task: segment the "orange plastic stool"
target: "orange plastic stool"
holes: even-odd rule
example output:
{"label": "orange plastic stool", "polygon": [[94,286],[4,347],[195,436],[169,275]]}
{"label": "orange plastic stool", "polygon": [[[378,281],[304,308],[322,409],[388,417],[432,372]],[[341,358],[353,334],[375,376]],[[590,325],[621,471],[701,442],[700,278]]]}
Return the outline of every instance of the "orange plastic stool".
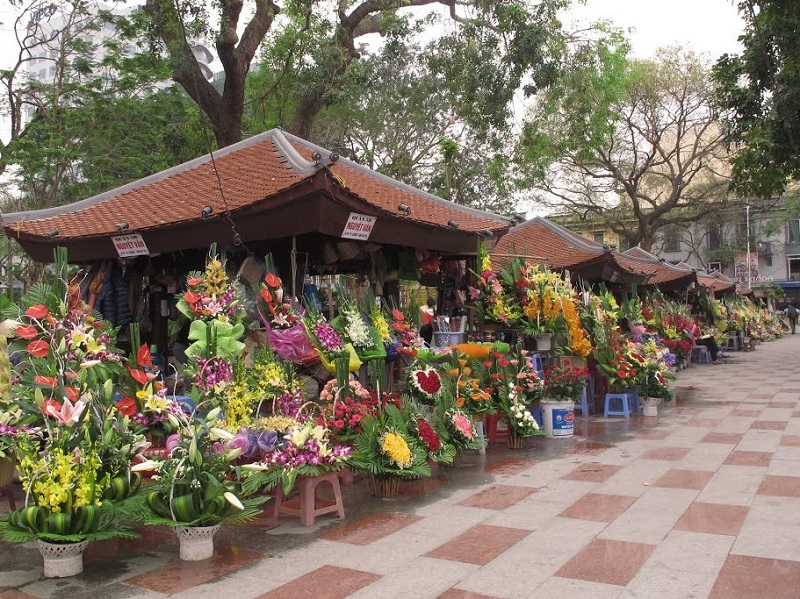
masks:
{"label": "orange plastic stool", "polygon": [[489,445],[508,436],[508,428],[500,429],[498,428],[498,424],[502,416],[499,414],[491,414],[485,416],[484,425],[486,437]]}
{"label": "orange plastic stool", "polygon": [[[284,495],[282,488],[278,488],[275,497],[274,516],[277,520],[281,515],[299,516],[302,526],[312,526],[316,517],[335,512],[341,520],[345,516],[338,473],[332,472],[320,476],[312,477],[298,477],[295,486],[299,496],[295,497],[293,492],[289,498]],[[330,484],[334,496],[333,500],[317,497],[318,486],[323,483]]]}

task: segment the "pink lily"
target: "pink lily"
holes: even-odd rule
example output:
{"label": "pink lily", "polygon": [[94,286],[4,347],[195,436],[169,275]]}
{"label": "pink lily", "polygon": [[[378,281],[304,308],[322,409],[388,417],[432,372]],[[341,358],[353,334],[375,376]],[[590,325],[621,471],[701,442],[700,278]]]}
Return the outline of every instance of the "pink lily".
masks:
{"label": "pink lily", "polygon": [[74,404],[67,398],[65,397],[60,409],[56,409],[54,405],[47,405],[47,414],[54,417],[63,425],[70,427],[78,422],[82,412],[86,406],[86,402],[81,399],[76,400]]}

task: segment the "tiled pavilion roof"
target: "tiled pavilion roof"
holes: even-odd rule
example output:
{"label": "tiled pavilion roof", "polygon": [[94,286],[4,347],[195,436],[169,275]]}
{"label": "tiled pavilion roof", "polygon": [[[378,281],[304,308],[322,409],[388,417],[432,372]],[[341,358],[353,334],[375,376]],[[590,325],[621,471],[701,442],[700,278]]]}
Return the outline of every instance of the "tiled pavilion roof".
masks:
{"label": "tiled pavilion roof", "polygon": [[375,172],[346,159],[335,160],[332,152],[276,128],[208,155],[73,204],[36,211],[3,214],[3,227],[8,235],[17,239],[35,259],[51,261],[53,247],[65,245],[73,262],[116,257],[111,237],[121,233],[141,233],[151,254],[209,246],[212,241],[227,243],[233,239],[232,219],[243,241],[278,239],[310,233],[339,238],[351,212],[378,217],[368,241],[458,253],[474,253],[478,237],[501,236],[513,224],[509,219],[449,202]]}

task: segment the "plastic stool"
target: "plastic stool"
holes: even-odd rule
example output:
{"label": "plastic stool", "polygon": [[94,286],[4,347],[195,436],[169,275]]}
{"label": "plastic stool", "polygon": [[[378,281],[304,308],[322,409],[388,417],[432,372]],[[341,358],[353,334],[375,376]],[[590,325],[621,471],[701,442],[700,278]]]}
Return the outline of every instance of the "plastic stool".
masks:
{"label": "plastic stool", "polygon": [[640,401],[640,397],[637,389],[631,388],[625,391],[629,398],[629,403],[630,409],[632,413],[637,413],[641,410]]}
{"label": "plastic stool", "polygon": [[[285,496],[280,484],[277,489],[275,499],[274,516],[277,520],[282,514],[299,516],[302,526],[312,526],[316,517],[322,515],[337,512],[339,519],[343,519],[345,516],[338,473],[331,472],[318,476],[301,476],[297,478],[296,488],[299,492],[299,499],[295,498],[290,499]],[[330,483],[335,500],[330,500],[317,497],[317,489],[321,483]]]}
{"label": "plastic stool", "polygon": [[581,414],[585,417],[590,415],[593,410],[593,406],[590,403],[589,399],[590,395],[589,388],[589,382],[588,380],[582,391],[580,401],[575,403],[575,409],[581,409]]}
{"label": "plastic stool", "polygon": [[[613,416],[622,416],[626,418],[630,418],[630,397],[628,393],[606,393],[605,398],[604,417]],[[614,404],[617,399],[620,403],[620,407],[616,408]]]}
{"label": "plastic stool", "polygon": [[490,414],[485,416],[484,423],[486,436],[488,444],[491,444],[508,436],[508,428],[503,429],[499,429],[498,425],[501,415],[499,414]]}
{"label": "plastic stool", "polygon": [[699,364],[711,364],[712,361],[710,351],[704,346],[699,346],[699,345],[692,348],[691,360]]}
{"label": "plastic stool", "polygon": [[738,336],[733,335],[729,335],[726,343],[725,350],[737,351],[741,349],[740,341]]}
{"label": "plastic stool", "polygon": [[538,375],[539,375],[540,379],[544,379],[544,374],[545,370],[541,354],[535,353],[531,355],[533,369],[536,370]]}

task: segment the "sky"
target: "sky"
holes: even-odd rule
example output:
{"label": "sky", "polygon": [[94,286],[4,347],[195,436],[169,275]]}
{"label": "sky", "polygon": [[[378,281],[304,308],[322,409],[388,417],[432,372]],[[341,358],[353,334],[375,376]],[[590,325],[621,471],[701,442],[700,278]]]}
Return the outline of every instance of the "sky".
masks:
{"label": "sky", "polygon": [[737,39],[742,32],[744,25],[732,0],[587,0],[586,5],[574,8],[569,15],[584,22],[605,19],[611,20],[616,26],[629,30],[629,37],[632,43],[632,54],[638,58],[651,58],[658,48],[677,44],[701,53],[707,53],[713,60],[725,53],[737,53],[742,49]]}

